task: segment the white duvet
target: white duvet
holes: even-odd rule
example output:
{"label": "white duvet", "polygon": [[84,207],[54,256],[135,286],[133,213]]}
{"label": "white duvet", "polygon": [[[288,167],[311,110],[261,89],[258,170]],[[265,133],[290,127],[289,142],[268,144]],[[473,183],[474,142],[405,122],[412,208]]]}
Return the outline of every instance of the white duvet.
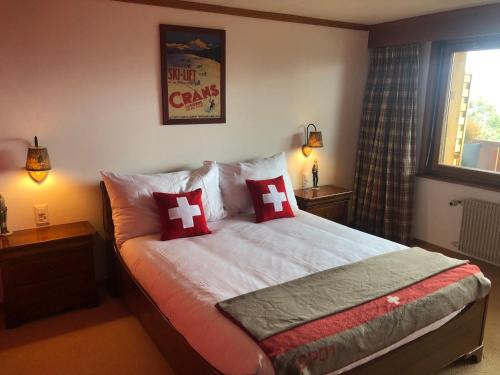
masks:
{"label": "white duvet", "polygon": [[[301,277],[316,272],[354,262],[379,254],[400,250],[406,247],[393,242],[360,232],[310,214],[300,211],[295,218],[280,219],[259,224],[253,223],[253,215],[245,215],[229,218],[208,224],[214,234],[162,242],[157,234],[130,239],[123,244],[120,251],[128,267],[175,327],[200,354],[217,369],[226,374],[274,374],[272,364],[257,344],[238,327],[218,312],[214,306],[217,302],[249,292]],[[445,323],[445,319],[399,343],[401,345]],[[358,360],[352,367],[363,362]]]}

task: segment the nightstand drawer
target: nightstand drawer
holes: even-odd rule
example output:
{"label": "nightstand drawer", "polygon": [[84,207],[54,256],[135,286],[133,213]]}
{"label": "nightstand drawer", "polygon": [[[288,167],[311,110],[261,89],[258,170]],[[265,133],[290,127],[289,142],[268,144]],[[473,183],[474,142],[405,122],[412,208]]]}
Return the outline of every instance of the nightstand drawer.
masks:
{"label": "nightstand drawer", "polygon": [[91,305],[95,303],[95,292],[93,275],[89,274],[78,277],[70,276],[41,283],[22,286],[12,289],[7,297],[10,302],[7,312],[11,315],[15,316],[17,320],[22,321],[69,309],[86,305]]}
{"label": "nightstand drawer", "polygon": [[340,201],[342,202],[337,202],[325,205],[312,206],[307,209],[307,211],[313,214],[336,222],[344,225],[347,221],[348,203],[350,201]]}
{"label": "nightstand drawer", "polygon": [[301,189],[295,190],[295,194],[299,208],[313,214],[347,226],[348,221],[349,205],[351,197],[352,191],[332,185],[326,185],[321,187],[318,189]]}
{"label": "nightstand drawer", "polygon": [[7,280],[13,286],[19,286],[57,279],[75,274],[88,273],[92,270],[92,260],[89,250],[89,246],[81,246],[67,249],[62,253],[51,254],[43,257],[39,257],[35,256],[12,260],[10,265],[7,269],[9,274]]}
{"label": "nightstand drawer", "polygon": [[29,319],[73,308],[86,306],[90,307],[98,304],[97,286],[95,281],[93,249],[96,232],[88,222],[78,222],[45,227],[16,231],[8,237],[0,237],[0,263],[4,294],[4,301],[5,323],[6,328],[14,328]]}
{"label": "nightstand drawer", "polygon": [[90,283],[95,281],[89,276],[83,275],[76,277],[74,275],[63,278],[17,287],[12,290],[12,295],[16,297],[15,305],[20,306],[33,304],[57,298],[64,299],[65,296],[69,294],[87,290]]}
{"label": "nightstand drawer", "polygon": [[17,310],[11,311],[11,316],[15,316],[16,321],[15,325],[32,319],[44,317],[52,314],[69,310],[81,307],[91,307],[96,305],[97,301],[96,296],[90,296],[88,291],[81,291],[77,292],[73,292],[64,296],[64,300],[58,297],[48,297],[42,301],[37,301],[24,304]]}

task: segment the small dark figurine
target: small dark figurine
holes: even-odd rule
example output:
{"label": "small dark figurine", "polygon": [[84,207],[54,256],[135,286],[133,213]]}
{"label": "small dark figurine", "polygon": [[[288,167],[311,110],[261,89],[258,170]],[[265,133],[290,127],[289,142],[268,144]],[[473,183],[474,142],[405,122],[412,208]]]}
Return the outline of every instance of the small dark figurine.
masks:
{"label": "small dark figurine", "polygon": [[319,189],[318,186],[318,180],[319,182],[318,173],[319,169],[318,168],[318,164],[317,160],[314,160],[313,167],[312,166],[313,184],[313,189],[315,190]]}
{"label": "small dark figurine", "polygon": [[7,236],[11,234],[13,232],[9,232],[7,228],[7,208],[3,197],[0,193],[0,236]]}

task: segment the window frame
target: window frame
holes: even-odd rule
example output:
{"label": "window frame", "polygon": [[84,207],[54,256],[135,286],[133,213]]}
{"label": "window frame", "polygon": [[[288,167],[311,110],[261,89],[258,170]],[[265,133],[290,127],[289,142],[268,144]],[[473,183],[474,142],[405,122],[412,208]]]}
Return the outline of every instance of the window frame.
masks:
{"label": "window frame", "polygon": [[500,190],[500,174],[466,167],[458,167],[440,164],[439,160],[445,114],[447,107],[449,81],[452,69],[452,55],[456,52],[491,49],[500,49],[500,35],[496,36],[446,41],[433,42],[431,48],[423,124],[422,143],[419,172],[419,176],[435,178],[446,181],[495,190]]}

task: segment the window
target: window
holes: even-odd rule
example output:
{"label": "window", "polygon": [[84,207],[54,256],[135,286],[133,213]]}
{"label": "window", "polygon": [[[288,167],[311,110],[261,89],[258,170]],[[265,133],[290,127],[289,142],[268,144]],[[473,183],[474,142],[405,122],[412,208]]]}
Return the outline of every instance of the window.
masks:
{"label": "window", "polygon": [[431,63],[429,79],[429,92],[427,96],[425,123],[428,129],[427,140],[424,144],[424,173],[444,178],[483,186],[500,187],[500,39],[489,39],[441,43],[433,45],[431,56]]}

